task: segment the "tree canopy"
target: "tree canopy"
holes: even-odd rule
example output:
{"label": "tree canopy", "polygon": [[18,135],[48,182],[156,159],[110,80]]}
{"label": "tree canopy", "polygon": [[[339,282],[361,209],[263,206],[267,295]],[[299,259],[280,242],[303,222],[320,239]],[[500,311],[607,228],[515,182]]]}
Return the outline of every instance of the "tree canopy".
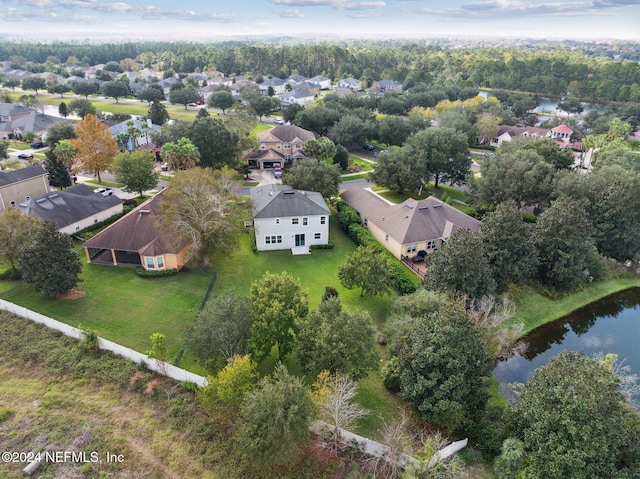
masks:
{"label": "tree canopy", "polygon": [[101,181],[101,172],[109,169],[114,156],[118,151],[116,142],[113,138],[111,133],[108,127],[100,122],[94,115],[88,114],[76,127],[77,138],[69,141],[77,151],[78,170],[79,169],[95,176]]}
{"label": "tree canopy", "polygon": [[155,171],[155,161],[151,152],[141,150],[130,152],[123,152],[114,156],[113,163],[110,168],[114,174],[117,182],[123,184],[123,190],[127,192],[138,193],[141,198],[144,191],[152,189],[156,187],[159,179],[159,173]]}
{"label": "tree canopy", "polygon": [[0,258],[8,262],[11,267],[14,271],[18,269],[18,263],[22,254],[31,246],[41,225],[41,220],[37,217],[22,214],[17,208],[6,208],[0,212]]}
{"label": "tree canopy", "polygon": [[315,191],[321,193],[324,198],[330,198],[338,194],[340,179],[340,171],[338,165],[331,165],[323,161],[319,161],[314,159],[305,159],[300,161],[295,162],[293,166],[284,172],[282,182],[296,189],[310,191]]}

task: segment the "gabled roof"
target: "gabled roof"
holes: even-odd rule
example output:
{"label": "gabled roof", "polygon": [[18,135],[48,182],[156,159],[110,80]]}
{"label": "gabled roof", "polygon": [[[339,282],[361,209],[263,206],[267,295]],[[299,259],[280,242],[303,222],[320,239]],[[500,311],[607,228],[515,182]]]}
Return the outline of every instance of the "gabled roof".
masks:
{"label": "gabled roof", "polygon": [[[114,139],[118,134],[123,133],[129,133],[129,127],[128,122],[131,121],[133,122],[133,126],[142,133],[149,131],[160,129],[161,127],[153,124],[150,120],[139,120],[136,119],[132,120],[128,120],[118,123],[114,125],[109,128]],[[141,127],[143,123],[147,124],[146,128]]]}
{"label": "gabled roof", "polygon": [[152,256],[167,253],[178,253],[186,244],[181,243],[167,231],[156,226],[159,222],[160,210],[159,200],[162,195],[162,191],[127,214],[86,242],[82,246],[86,248],[107,249],[134,252],[147,256]]}
{"label": "gabled roof", "polygon": [[122,203],[122,200],[115,196],[104,196],[100,193],[96,193],[85,185],[80,184],[64,190],[55,191],[33,198],[27,202],[19,204],[19,209],[25,214],[42,218],[54,222],[60,229],[100,213]]}
{"label": "gabled roof", "polygon": [[422,200],[407,199],[402,204],[396,205],[389,204],[377,195],[354,185],[342,195],[343,201],[358,211],[362,218],[382,229],[386,233],[401,244],[407,244],[442,238],[448,238],[459,229],[477,230],[480,225],[479,221],[432,196]]}
{"label": "gabled roof", "polygon": [[289,143],[294,141],[297,139],[303,142],[305,142],[311,139],[315,139],[314,133],[294,125],[280,125],[260,133],[257,136],[258,142],[268,142],[279,141]]}
{"label": "gabled roof", "polygon": [[253,214],[254,218],[276,218],[285,217],[323,215],[329,215],[330,211],[320,193],[300,190],[296,190],[289,186],[276,184],[272,184],[259,187],[251,188],[250,193],[253,203]]}
{"label": "gabled roof", "polygon": [[47,175],[47,173],[41,166],[37,165],[33,165],[28,167],[16,170],[9,172],[0,172],[0,187],[6,186],[15,183],[28,180],[33,178]]}

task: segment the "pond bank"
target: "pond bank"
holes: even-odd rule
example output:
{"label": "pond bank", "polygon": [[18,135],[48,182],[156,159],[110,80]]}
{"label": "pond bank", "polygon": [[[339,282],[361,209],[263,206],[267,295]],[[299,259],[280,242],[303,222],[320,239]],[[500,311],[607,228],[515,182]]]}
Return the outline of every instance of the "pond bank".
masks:
{"label": "pond bank", "polygon": [[523,336],[540,326],[561,318],[589,304],[615,293],[634,287],[640,287],[640,278],[618,278],[588,285],[575,292],[556,300],[544,296],[531,287],[522,288],[513,295],[513,299],[516,305],[516,312],[511,322],[515,323],[524,322]]}

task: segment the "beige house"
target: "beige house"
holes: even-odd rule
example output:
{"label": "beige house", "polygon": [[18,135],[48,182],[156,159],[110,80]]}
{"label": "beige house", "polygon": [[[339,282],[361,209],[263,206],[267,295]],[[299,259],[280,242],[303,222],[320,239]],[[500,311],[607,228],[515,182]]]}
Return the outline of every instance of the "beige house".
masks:
{"label": "beige house", "polygon": [[315,135],[311,132],[294,125],[280,125],[260,133],[257,136],[258,148],[247,152],[244,159],[248,166],[261,169],[269,169],[277,165],[283,167],[295,160],[306,158],[304,151],[304,144],[311,139],[315,139]]}
{"label": "beige house", "polygon": [[133,267],[140,266],[150,271],[175,269],[179,270],[190,260],[190,245],[177,239],[167,231],[158,227],[160,211],[159,201],[162,192],[148,200],[83,244],[88,262],[94,264],[103,264],[117,266],[128,266]]}
{"label": "beige house", "polygon": [[428,254],[437,249],[459,229],[477,230],[480,226],[479,221],[432,196],[422,200],[407,199],[401,204],[390,204],[374,193],[356,186],[349,189],[342,196],[343,201],[359,213],[363,226],[367,228],[376,239],[398,259],[405,257],[412,258],[417,255],[419,251],[424,251]]}
{"label": "beige house", "polygon": [[47,172],[40,166],[34,165],[25,168],[8,172],[4,172],[0,171],[0,211],[10,206],[15,206],[36,197],[46,194],[50,191],[48,176]]}

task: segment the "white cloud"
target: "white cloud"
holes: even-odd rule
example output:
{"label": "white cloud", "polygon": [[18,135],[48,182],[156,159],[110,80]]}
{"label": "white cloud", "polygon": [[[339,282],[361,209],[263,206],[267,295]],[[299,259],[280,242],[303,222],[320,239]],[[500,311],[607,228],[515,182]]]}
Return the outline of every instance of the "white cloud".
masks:
{"label": "white cloud", "polygon": [[274,13],[279,16],[283,18],[302,18],[305,16],[304,15],[299,9],[295,8],[294,9],[282,10],[275,10]]}

